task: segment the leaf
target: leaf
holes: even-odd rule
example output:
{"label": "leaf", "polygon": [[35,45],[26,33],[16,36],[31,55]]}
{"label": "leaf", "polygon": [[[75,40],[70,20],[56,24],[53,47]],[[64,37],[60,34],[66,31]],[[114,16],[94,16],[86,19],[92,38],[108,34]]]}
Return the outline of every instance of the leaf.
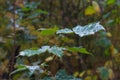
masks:
{"label": "leaf", "polygon": [[95,1],[92,1],[92,5],[95,11],[99,13],[100,13],[100,8],[99,4]]}
{"label": "leaf", "polygon": [[65,70],[60,70],[56,73],[55,77],[46,77],[42,80],[81,80],[83,79],[73,77],[72,75],[67,75]]}
{"label": "leaf", "polygon": [[40,33],[40,35],[45,36],[47,36],[54,35],[58,29],[58,27],[54,27],[54,28],[47,29],[43,29]]}
{"label": "leaf", "polygon": [[57,34],[64,33],[64,34],[73,33],[73,31],[71,29],[67,28],[63,29],[61,29],[57,31]]}
{"label": "leaf", "polygon": [[28,69],[30,77],[34,72],[36,70],[40,71],[39,72],[39,73],[43,73],[43,71],[40,67],[36,65],[37,66],[31,66],[23,65],[19,65],[16,70],[9,74],[12,75],[23,71],[27,71]]}
{"label": "leaf", "polygon": [[73,28],[73,30],[75,33],[76,34],[77,34],[81,37],[93,34],[95,34],[95,32],[97,32],[101,30],[105,30],[103,26],[99,24],[101,23],[98,22],[97,23],[93,23],[88,25],[82,26],[79,25]]}
{"label": "leaf", "polygon": [[54,46],[52,47],[48,50],[49,52],[50,53],[51,53],[59,57],[62,57],[63,55],[63,50],[65,49],[60,47]]}
{"label": "leaf", "polygon": [[20,52],[19,56],[27,56],[28,57],[36,55],[40,55],[40,54],[45,52],[48,51],[48,52],[53,54],[59,57],[62,57],[63,55],[63,50],[66,48],[62,48],[60,47],[54,46],[50,48],[50,46],[43,46],[39,49],[33,50],[30,49],[26,50]]}
{"label": "leaf", "polygon": [[25,71],[27,70],[26,66],[22,65],[20,65],[17,67],[19,68],[14,71],[9,74],[12,75],[13,75],[20,72]]}
{"label": "leaf", "polygon": [[76,78],[71,75],[67,75],[65,70],[59,70],[56,74],[55,76],[56,80],[82,80],[80,78]]}
{"label": "leaf", "polygon": [[108,70],[104,67],[101,67],[97,69],[100,73],[100,76],[102,80],[108,80],[109,76],[109,74]]}
{"label": "leaf", "polygon": [[85,48],[79,47],[71,47],[67,48],[68,51],[75,52],[79,52],[85,54],[90,54]]}
{"label": "leaf", "polygon": [[85,15],[92,15],[96,13],[96,11],[95,11],[93,6],[88,6],[85,10]]}
{"label": "leaf", "polygon": [[25,50],[20,52],[19,56],[25,56],[30,57],[31,56],[38,55],[45,52],[49,49],[49,46],[43,46],[39,49],[33,50],[29,50],[31,49]]}
{"label": "leaf", "polygon": [[26,66],[26,68],[30,71],[29,75],[31,76],[34,72],[36,70],[40,71],[39,72],[39,73],[43,73],[43,70],[38,66]]}
{"label": "leaf", "polygon": [[115,0],[107,0],[107,5],[110,5],[115,3],[117,1]]}

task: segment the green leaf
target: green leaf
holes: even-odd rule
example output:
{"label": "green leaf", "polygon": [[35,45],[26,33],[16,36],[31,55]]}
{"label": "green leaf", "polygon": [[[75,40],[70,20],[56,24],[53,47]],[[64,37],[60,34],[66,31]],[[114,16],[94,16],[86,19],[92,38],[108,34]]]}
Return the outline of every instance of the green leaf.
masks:
{"label": "green leaf", "polygon": [[45,11],[39,9],[34,12],[29,16],[27,17],[30,19],[38,17],[40,14],[49,14],[47,13],[49,12]]}
{"label": "green leaf", "polygon": [[47,36],[54,35],[58,29],[58,27],[54,27],[54,28],[45,29],[40,32],[40,35],[45,36]]}
{"label": "green leaf", "polygon": [[43,73],[43,70],[38,66],[26,66],[26,67],[29,71],[29,75],[31,76],[35,71],[36,70],[40,71],[39,72],[39,73]]}
{"label": "green leaf", "polygon": [[115,3],[117,1],[115,0],[107,0],[107,4],[110,5]]}
{"label": "green leaf", "polygon": [[85,10],[85,15],[92,15],[96,13],[96,11],[95,11],[93,6],[88,6]]}
{"label": "green leaf", "polygon": [[107,70],[105,67],[101,67],[97,69],[100,73],[100,76],[102,80],[108,80],[109,76],[108,68]]}
{"label": "green leaf", "polygon": [[43,46],[39,49],[33,50],[29,50],[31,49],[25,50],[20,52],[19,56],[25,56],[30,57],[31,56],[38,55],[45,52],[49,49],[49,46]]}
{"label": "green leaf", "polygon": [[49,52],[50,53],[51,53],[59,57],[62,57],[63,55],[63,50],[65,49],[60,47],[54,46],[52,47],[48,50]]}
{"label": "green leaf", "polygon": [[14,71],[9,74],[12,75],[13,75],[17,73],[22,72],[27,70],[26,66],[22,66],[22,68],[20,64],[20,67]]}
{"label": "green leaf", "polygon": [[82,26],[79,25],[73,28],[73,30],[75,33],[76,34],[80,36],[81,37],[89,35],[95,34],[95,32],[97,32],[101,30],[105,30],[103,26],[99,24],[101,23],[98,22],[97,23],[93,23],[88,25]]}
{"label": "green leaf", "polygon": [[67,74],[65,70],[60,70],[56,73],[55,77],[46,77],[42,80],[81,80],[83,79],[73,77],[72,75],[67,75]]}
{"label": "green leaf", "polygon": [[62,57],[63,55],[63,50],[66,48],[62,48],[60,47],[54,46],[50,48],[50,46],[43,46],[39,49],[33,50],[30,49],[26,50],[20,52],[19,56],[27,56],[28,57],[36,55],[40,55],[40,54],[45,52],[48,51],[48,52],[53,54],[59,57]]}
{"label": "green leaf", "polygon": [[65,33],[63,34],[73,33],[73,31],[71,29],[67,28],[63,29],[61,29],[57,31],[57,34]]}
{"label": "green leaf", "polygon": [[9,75],[14,75],[15,74],[23,71],[23,72],[28,70],[29,74],[30,77],[34,72],[34,71],[37,70],[40,72],[38,73],[43,73],[43,71],[40,67],[36,65],[37,66],[30,66],[24,65],[20,65],[16,67],[18,68],[14,71],[10,73],[12,74]]}
{"label": "green leaf", "polygon": [[77,52],[85,54],[89,54],[91,53],[87,51],[86,48],[76,47],[70,47],[68,48],[67,49],[67,50],[73,52]]}
{"label": "green leaf", "polygon": [[59,70],[56,74],[55,76],[56,80],[82,80],[80,78],[76,78],[71,75],[67,75],[67,74],[65,70]]}

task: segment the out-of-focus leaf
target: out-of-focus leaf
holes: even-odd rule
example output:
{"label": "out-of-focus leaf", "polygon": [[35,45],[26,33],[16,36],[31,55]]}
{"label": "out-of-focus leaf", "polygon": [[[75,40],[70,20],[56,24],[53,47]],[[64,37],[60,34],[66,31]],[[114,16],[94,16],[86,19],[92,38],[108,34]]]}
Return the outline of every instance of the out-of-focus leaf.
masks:
{"label": "out-of-focus leaf", "polygon": [[101,79],[104,80],[108,80],[109,76],[108,68],[107,70],[105,67],[101,67],[97,69],[99,71]]}
{"label": "out-of-focus leaf", "polygon": [[108,38],[104,37],[100,39],[96,42],[96,45],[106,48],[110,47],[112,44],[110,40]]}
{"label": "out-of-focus leaf", "polygon": [[56,80],[82,80],[80,78],[76,78],[71,75],[67,75],[65,71],[66,70],[59,70],[56,74],[55,76]]}
{"label": "out-of-focus leaf", "polygon": [[110,5],[115,3],[117,1],[115,0],[107,0],[107,4]]}
{"label": "out-of-focus leaf", "polygon": [[84,71],[80,73],[79,76],[79,77],[83,77],[86,71]]}
{"label": "out-of-focus leaf", "polygon": [[115,75],[112,69],[108,69],[109,74],[109,78],[112,80],[114,80],[115,76]]}
{"label": "out-of-focus leaf", "polygon": [[29,16],[27,17],[30,19],[38,17],[40,14],[49,14],[47,13],[49,12],[45,11],[39,9],[37,10]]}
{"label": "out-of-focus leaf", "polygon": [[97,32],[101,30],[105,30],[105,29],[98,21],[97,23],[93,23],[88,25],[83,26],[85,27],[79,25],[73,28],[73,30],[75,33],[76,34],[77,34],[81,37],[89,35],[95,34],[95,32]]}
{"label": "out-of-focus leaf", "polygon": [[88,6],[85,10],[85,15],[92,15],[96,13],[96,11],[95,11],[93,6]]}
{"label": "out-of-focus leaf", "polygon": [[109,12],[103,15],[103,19],[109,18],[111,13]]}
{"label": "out-of-focus leaf", "polygon": [[96,1],[92,1],[92,5],[94,9],[97,13],[101,13],[99,12],[101,11],[99,5]]}
{"label": "out-of-focus leaf", "polygon": [[92,80],[92,77],[91,76],[87,76],[87,78],[86,76],[84,80]]}
{"label": "out-of-focus leaf", "polygon": [[45,29],[40,32],[40,35],[45,36],[47,36],[54,35],[58,29],[58,27],[53,27],[55,28]]}
{"label": "out-of-focus leaf", "polygon": [[48,50],[49,52],[50,53],[51,53],[59,57],[62,57],[63,55],[63,50],[65,49],[60,47],[54,46],[52,47]]}
{"label": "out-of-focus leaf", "polygon": [[79,75],[79,72],[74,72],[73,76],[76,77]]}
{"label": "out-of-focus leaf", "polygon": [[42,80],[81,80],[83,79],[73,77],[72,75],[67,75],[65,71],[66,70],[60,70],[56,73],[55,77],[46,77]]}
{"label": "out-of-focus leaf", "polygon": [[64,34],[73,33],[73,31],[71,29],[67,28],[63,29],[61,29],[57,31],[57,34],[64,33]]}
{"label": "out-of-focus leaf", "polygon": [[78,47],[71,47],[67,48],[68,51],[75,52],[79,52],[85,54],[90,54],[90,52],[89,52],[84,48],[80,47],[82,48]]}

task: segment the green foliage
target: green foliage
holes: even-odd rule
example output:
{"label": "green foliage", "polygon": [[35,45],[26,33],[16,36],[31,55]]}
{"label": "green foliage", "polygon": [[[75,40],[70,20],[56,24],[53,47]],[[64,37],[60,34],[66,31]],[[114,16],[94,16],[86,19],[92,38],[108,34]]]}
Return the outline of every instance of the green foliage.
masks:
{"label": "green foliage", "polygon": [[79,26],[79,25],[73,28],[73,30],[75,33],[76,34],[77,34],[81,37],[89,35],[95,34],[95,32],[97,32],[101,30],[105,30],[103,26],[99,24],[99,22],[95,23],[94,23],[87,25],[83,26]]}
{"label": "green foliage", "polygon": [[84,54],[89,54],[91,53],[87,51],[86,48],[78,47],[68,47],[68,49],[67,47],[68,51],[74,52],[78,52]]}
{"label": "green foliage", "polygon": [[76,78],[71,75],[67,75],[66,71],[64,70],[60,70],[56,73],[55,77],[46,77],[42,80],[55,80],[53,79],[58,80],[81,80],[83,79]]}
{"label": "green foliage", "polygon": [[73,33],[73,31],[71,29],[67,28],[63,29],[61,29],[57,31],[57,34],[62,34],[63,33],[64,34]]}
{"label": "green foliage", "polygon": [[95,32],[97,32],[101,30],[105,30],[103,26],[98,22],[97,23],[93,23],[83,26],[81,26],[79,25],[73,28],[73,31],[67,28],[60,30],[57,31],[57,34],[63,33],[67,34],[65,33],[72,33],[73,32],[81,37],[89,35],[95,34]]}
{"label": "green foliage", "polygon": [[41,36],[47,36],[54,35],[58,29],[58,27],[53,27],[55,28],[46,29],[42,29],[42,31],[40,33]]}
{"label": "green foliage", "polygon": [[108,80],[109,76],[109,74],[108,70],[104,67],[99,67],[101,68],[98,68],[99,73],[100,71],[100,76],[102,80]]}
{"label": "green foliage", "polygon": [[63,50],[65,49],[60,47],[54,46],[50,48],[50,46],[43,46],[39,49],[35,50],[25,50],[20,52],[19,56],[27,56],[28,57],[36,55],[40,55],[41,53],[45,53],[47,50],[50,54],[51,53],[59,57],[62,57],[63,55]]}
{"label": "green foliage", "polygon": [[[80,0],[48,0],[50,1],[44,0],[19,0],[13,1],[5,0],[1,0],[0,3],[1,7],[0,8],[0,22],[0,66],[1,69],[0,74],[0,79],[2,78],[6,80],[7,76],[10,72],[8,65],[12,64],[11,57],[15,62],[13,66],[15,70],[10,74],[13,76],[13,80],[36,80],[41,79],[47,75],[50,76],[47,80],[61,80],[70,79],[70,78],[74,80],[73,76],[68,75],[62,70],[58,72],[59,69],[66,69],[68,73],[72,73],[81,71],[85,71],[84,69],[86,66],[86,70],[91,69],[90,74],[82,76],[83,77],[79,76],[79,72],[76,77],[80,77],[86,80],[94,79],[97,80],[99,75],[100,75],[100,79],[109,79],[113,80],[115,78],[110,76],[111,74],[113,77],[113,72],[116,74],[116,67],[120,64],[119,55],[118,51],[120,46],[120,38],[117,36],[120,36],[119,31],[120,17],[119,12],[120,14],[120,1],[118,0]],[[113,67],[115,71],[113,71],[107,67],[99,68],[98,71],[101,74],[96,75],[98,74],[93,70],[103,65],[106,61],[112,57],[113,59],[112,63],[114,63]],[[16,28],[14,33],[13,25],[14,23],[14,15],[15,17],[15,24]],[[32,64],[35,62],[39,62],[37,66]],[[39,71],[43,69],[45,70],[43,74]],[[11,56],[13,52],[16,53],[15,56]],[[21,48],[19,50],[17,47],[18,44]],[[114,45],[117,48],[110,48]],[[94,36],[87,36],[90,35],[95,35],[93,34],[98,33]],[[111,73],[108,77],[108,72],[112,72]],[[44,45],[51,45],[49,46],[42,46]],[[83,55],[77,55],[81,53]],[[103,23],[104,27],[101,25]],[[55,34],[60,34],[59,36]],[[93,56],[88,56],[92,54]],[[19,65],[22,63],[24,65]],[[42,66],[41,69],[39,66]],[[104,32],[106,28],[106,32]],[[30,76],[26,78],[26,76]],[[38,70],[38,72],[35,71]],[[14,8],[15,5],[15,10]],[[15,46],[14,44],[15,41]],[[106,56],[103,55],[108,55]]]}
{"label": "green foliage", "polygon": [[39,72],[39,73],[43,73],[43,70],[38,66],[30,66],[24,65],[20,65],[16,67],[18,68],[9,75],[13,75],[17,73],[22,72],[24,73],[26,70],[29,74],[29,76],[32,76],[37,69]]}

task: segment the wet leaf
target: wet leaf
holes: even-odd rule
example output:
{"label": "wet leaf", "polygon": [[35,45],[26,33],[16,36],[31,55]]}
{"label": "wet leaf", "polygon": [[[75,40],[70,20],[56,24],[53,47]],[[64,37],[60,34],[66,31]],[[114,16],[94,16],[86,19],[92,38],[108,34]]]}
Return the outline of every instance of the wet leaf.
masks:
{"label": "wet leaf", "polygon": [[79,25],[73,28],[73,30],[75,33],[76,34],[80,36],[81,37],[89,35],[95,34],[95,32],[97,32],[101,30],[105,30],[105,29],[98,21],[97,23],[93,23],[88,25],[82,26]]}
{"label": "wet leaf", "polygon": [[30,57],[31,56],[38,55],[47,51],[50,47],[48,46],[43,46],[39,49],[33,50],[28,49],[20,52],[19,56],[25,56]]}
{"label": "wet leaf", "polygon": [[69,33],[73,33],[73,31],[71,29],[67,28],[63,29],[61,29],[57,31],[57,34],[64,33],[64,34]]}
{"label": "wet leaf", "polygon": [[48,50],[49,52],[50,53],[51,53],[59,57],[62,57],[63,55],[63,50],[65,49],[60,47],[54,46],[52,47]]}

